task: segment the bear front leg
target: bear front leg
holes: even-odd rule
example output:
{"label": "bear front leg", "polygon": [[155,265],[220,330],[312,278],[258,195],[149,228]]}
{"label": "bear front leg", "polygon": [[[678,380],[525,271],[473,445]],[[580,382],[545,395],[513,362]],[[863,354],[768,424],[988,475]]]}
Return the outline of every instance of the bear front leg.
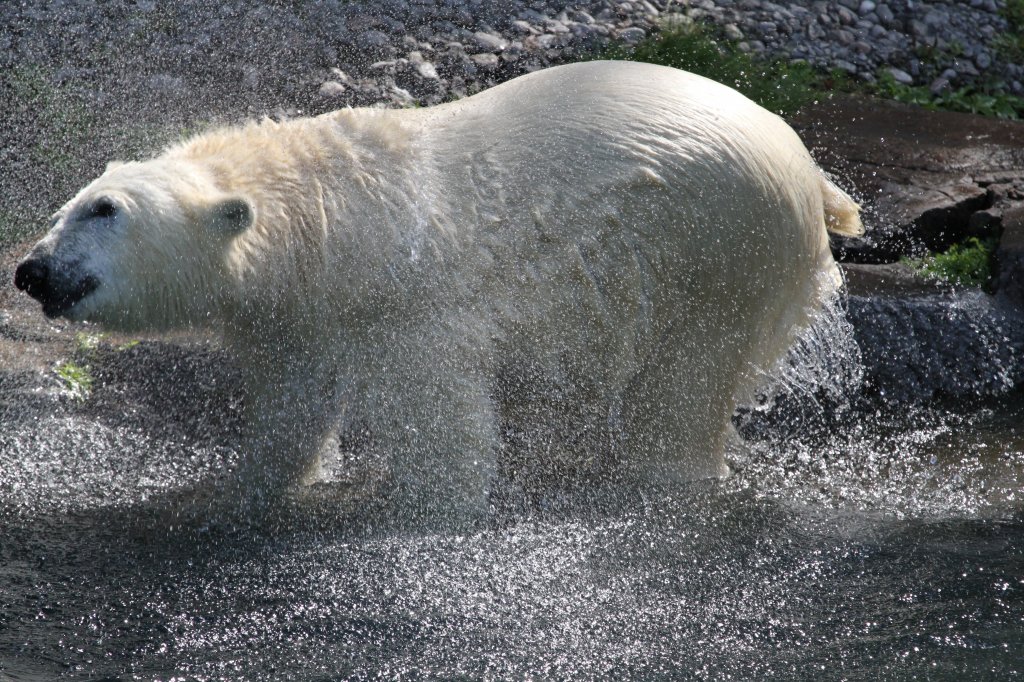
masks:
{"label": "bear front leg", "polygon": [[320,451],[337,419],[330,382],[323,368],[314,361],[292,357],[278,361],[254,363],[246,372],[246,401],[244,417],[245,436],[241,461],[235,473],[235,485],[241,502],[247,506],[258,507],[270,506],[292,486],[303,482],[316,468]]}
{"label": "bear front leg", "polygon": [[458,524],[484,520],[490,511],[489,494],[496,475],[496,460],[499,441],[494,407],[485,373],[474,369],[474,363],[450,348],[426,350],[424,341],[430,333],[415,336],[416,352],[403,352],[406,345],[398,341],[391,346],[396,352],[383,360],[366,396],[368,403],[360,412],[370,416],[371,438],[391,463],[393,483],[392,500],[394,511],[403,518]]}

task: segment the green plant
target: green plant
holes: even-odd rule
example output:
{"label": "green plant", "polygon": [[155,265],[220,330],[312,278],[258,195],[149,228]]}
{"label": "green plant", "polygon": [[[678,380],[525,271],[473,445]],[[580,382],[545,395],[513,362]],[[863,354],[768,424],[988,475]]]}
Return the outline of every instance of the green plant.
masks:
{"label": "green plant", "polygon": [[968,86],[936,94],[925,87],[908,85],[897,82],[890,72],[882,70],[873,89],[873,93],[881,97],[915,105],[934,110],[949,110],[1010,119],[1018,119],[1024,116],[1024,99],[1006,92],[1004,84],[996,82],[981,86]]}
{"label": "green plant", "polygon": [[78,364],[72,361],[66,361],[57,365],[54,370],[59,379],[63,382],[68,393],[79,402],[85,401],[92,389],[93,379],[89,366]]}
{"label": "green plant", "polygon": [[744,52],[712,29],[697,23],[679,23],[669,25],[660,33],[631,47],[619,45],[612,47],[595,56],[604,59],[622,59],[671,66],[696,73],[733,87],[768,109],[783,114],[792,113],[824,92],[837,86],[840,77],[835,74],[823,74],[804,62],[789,62],[782,59],[759,59]]}
{"label": "green plant", "polygon": [[1008,28],[1007,32],[994,37],[992,44],[997,52],[1003,56],[1007,61],[1019,63],[1024,59],[1024,0],[1006,0],[1000,12],[1003,17],[1007,22]]}
{"label": "green plant", "polygon": [[971,238],[962,243],[952,245],[947,251],[918,259],[907,259],[903,261],[925,277],[964,287],[983,287],[989,282],[992,273],[991,262],[998,240],[992,239],[982,241],[976,238]]}
{"label": "green plant", "polygon": [[92,353],[99,345],[106,335],[102,333],[96,333],[78,332],[75,337],[76,349],[76,354],[86,356]]}

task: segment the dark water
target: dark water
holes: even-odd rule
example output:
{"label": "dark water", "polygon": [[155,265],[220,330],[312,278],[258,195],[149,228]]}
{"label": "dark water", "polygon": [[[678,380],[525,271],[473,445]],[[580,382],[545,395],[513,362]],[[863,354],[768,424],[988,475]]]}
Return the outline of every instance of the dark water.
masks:
{"label": "dark water", "polygon": [[929,412],[865,415],[826,436],[776,439],[734,446],[732,457],[738,471],[730,480],[624,494],[616,503],[562,501],[557,511],[500,518],[487,529],[467,532],[358,528],[320,503],[265,530],[200,525],[173,529],[155,519],[151,502],[178,482],[214,472],[231,458],[220,449],[138,441],[127,455],[122,445],[145,436],[122,427],[75,423],[76,441],[58,416],[28,432],[5,434],[0,485],[0,680],[98,679],[187,680],[482,679],[1013,679],[1024,677],[1024,434],[1018,429],[1024,409],[1018,405],[961,416]]}

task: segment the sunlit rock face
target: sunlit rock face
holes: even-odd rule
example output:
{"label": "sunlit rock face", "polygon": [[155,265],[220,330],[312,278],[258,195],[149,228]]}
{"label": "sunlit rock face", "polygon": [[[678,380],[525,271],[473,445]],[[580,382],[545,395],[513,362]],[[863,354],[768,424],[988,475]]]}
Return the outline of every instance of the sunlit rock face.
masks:
{"label": "sunlit rock face", "polygon": [[689,480],[722,474],[724,437],[737,395],[746,394],[777,361],[840,282],[825,231],[859,232],[857,206],[821,174],[795,133],[778,118],[727,87],[677,70],[641,64],[592,62],[533,73],[468,99],[423,110],[348,109],[310,119],[263,123],[205,133],[145,163],[113,164],[55,215],[53,229],[16,269],[15,284],[41,302],[45,313],[129,331],[211,326],[221,331],[241,364],[250,436],[236,479],[242,496],[264,501],[285,486],[315,476],[319,455],[358,423],[368,435],[366,442],[389,457],[399,505],[418,513],[470,516],[484,512],[502,444],[519,443],[530,460],[543,460],[551,445],[599,473],[602,446],[629,470],[654,480]]}

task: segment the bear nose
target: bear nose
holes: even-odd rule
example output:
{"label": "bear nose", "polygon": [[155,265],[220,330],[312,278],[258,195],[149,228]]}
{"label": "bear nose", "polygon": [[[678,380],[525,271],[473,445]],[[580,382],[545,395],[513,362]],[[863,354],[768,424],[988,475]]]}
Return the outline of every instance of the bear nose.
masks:
{"label": "bear nose", "polygon": [[39,258],[30,258],[21,262],[17,267],[14,278],[14,283],[16,287],[34,298],[40,298],[49,287],[50,267],[46,260]]}

